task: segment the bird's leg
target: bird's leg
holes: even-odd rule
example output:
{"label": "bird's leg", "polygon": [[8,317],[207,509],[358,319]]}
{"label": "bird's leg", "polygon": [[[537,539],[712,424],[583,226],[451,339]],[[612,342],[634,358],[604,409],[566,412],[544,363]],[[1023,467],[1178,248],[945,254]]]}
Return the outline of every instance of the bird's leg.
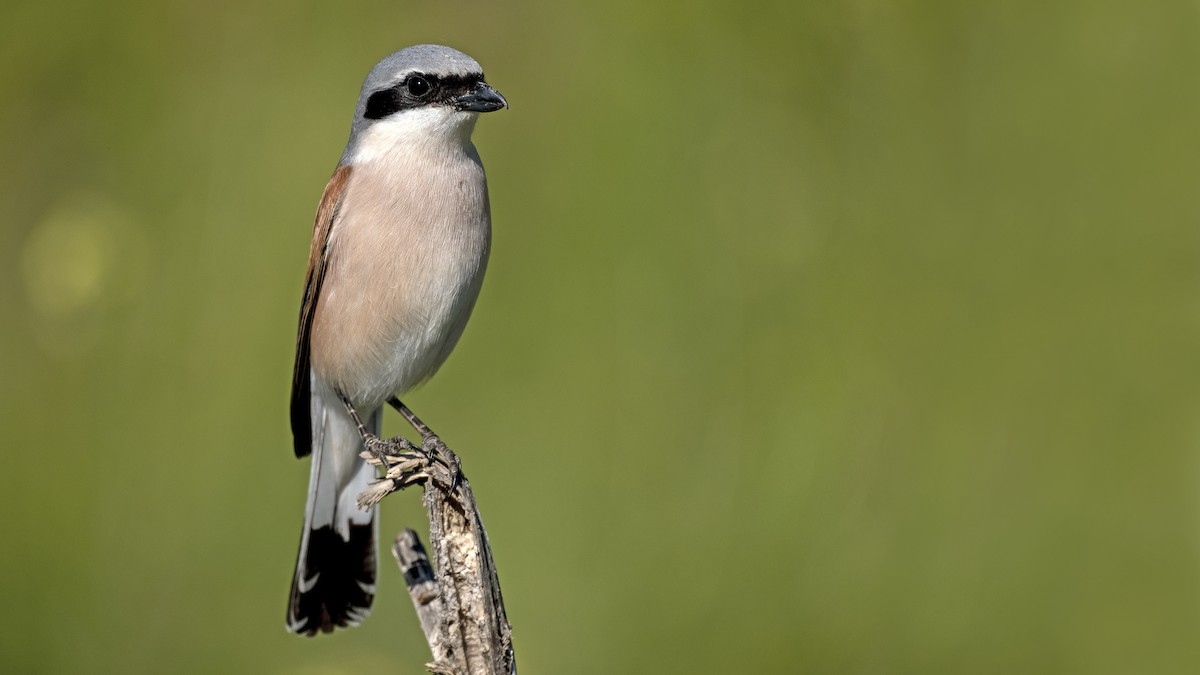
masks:
{"label": "bird's leg", "polygon": [[387,402],[402,415],[417,432],[421,435],[424,442],[437,438],[433,431],[426,425],[404,404],[397,397],[392,396]]}
{"label": "bird's leg", "polygon": [[390,466],[398,461],[389,462],[388,457],[399,458],[422,450],[406,439],[400,436],[390,439],[382,439],[366,428],[355,408],[346,395],[339,391],[337,393],[358,430],[368,453],[376,459],[386,474]]}
{"label": "bird's leg", "polygon": [[386,401],[403,416],[408,422],[422,437],[422,449],[431,460],[435,457],[440,457],[451,474],[450,486],[451,492],[457,488],[462,477],[461,462],[453,451],[425,424],[404,404],[397,397],[393,396]]}

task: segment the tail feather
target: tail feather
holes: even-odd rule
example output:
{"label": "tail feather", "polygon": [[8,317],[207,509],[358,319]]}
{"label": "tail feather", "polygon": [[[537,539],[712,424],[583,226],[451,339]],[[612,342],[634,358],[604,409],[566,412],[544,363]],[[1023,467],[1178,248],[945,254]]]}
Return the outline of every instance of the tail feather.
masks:
{"label": "tail feather", "polygon": [[[372,524],[365,526],[352,526],[349,541],[345,540],[330,527],[314,529],[308,533],[307,549],[302,551],[292,588],[287,627],[289,631],[309,636],[331,632],[337,627],[355,627],[369,614],[375,591],[376,568],[375,544],[375,528]],[[307,571],[308,577],[301,577],[302,569]]]}
{"label": "tail feather", "polygon": [[[313,386],[313,456],[305,520],[291,591],[286,625],[288,631],[309,636],[359,624],[369,613],[375,592],[377,565],[377,529],[376,508],[364,512],[357,508],[357,495],[375,479],[375,470],[357,455],[362,451],[361,437],[336,397],[324,387]],[[381,425],[381,410],[377,409],[369,415],[366,425],[378,435]]]}

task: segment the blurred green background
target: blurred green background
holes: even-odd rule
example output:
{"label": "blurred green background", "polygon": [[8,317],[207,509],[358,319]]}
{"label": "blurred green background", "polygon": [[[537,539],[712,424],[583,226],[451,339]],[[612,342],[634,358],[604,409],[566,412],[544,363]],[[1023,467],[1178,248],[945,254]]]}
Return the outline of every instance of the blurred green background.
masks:
{"label": "blurred green background", "polygon": [[[861,0],[758,3],[606,3],[6,2],[0,14],[0,426],[0,671],[8,673],[419,673],[428,655],[398,572],[387,566],[375,612],[361,628],[309,641],[284,634],[284,609],[300,528],[309,465],[293,458],[286,415],[295,326],[314,207],[344,145],[362,76],[386,53],[419,41],[452,44],[479,59],[513,108],[481,119],[475,138],[490,175],[496,238],[489,276],[467,335],[437,379],[405,400],[464,457],[494,543],[522,673],[1191,673],[1200,668],[1200,190],[1200,10],[1194,2]],[[383,533],[425,524],[416,493],[384,504]]]}

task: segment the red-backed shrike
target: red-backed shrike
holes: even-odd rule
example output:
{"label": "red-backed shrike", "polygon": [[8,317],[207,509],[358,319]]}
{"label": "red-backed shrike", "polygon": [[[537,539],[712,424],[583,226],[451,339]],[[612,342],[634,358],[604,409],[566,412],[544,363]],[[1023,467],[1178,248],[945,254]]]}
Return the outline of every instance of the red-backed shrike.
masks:
{"label": "red-backed shrike", "polygon": [[376,509],[360,510],[355,499],[375,478],[375,469],[360,457],[365,443],[349,412],[356,409],[370,432],[380,434],[383,404],[428,379],[443,363],[461,335],[480,289],[489,254],[490,215],[485,172],[470,137],[479,114],[507,107],[505,98],[485,82],[481,66],[467,55],[445,46],[421,45],[400,50],[379,62],[368,74],[358,99],[350,139],[318,205],[299,326],[291,402],[291,422],[296,456],[313,455],[304,526],[287,615],[287,630],[309,635],[359,623],[369,611],[375,591],[377,563]]}

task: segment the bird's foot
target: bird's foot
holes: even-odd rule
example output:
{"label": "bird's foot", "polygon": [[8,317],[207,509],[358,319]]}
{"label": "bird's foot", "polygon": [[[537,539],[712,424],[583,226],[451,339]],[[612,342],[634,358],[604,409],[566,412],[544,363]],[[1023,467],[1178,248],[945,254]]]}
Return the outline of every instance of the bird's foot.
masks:
{"label": "bird's foot", "polygon": [[382,467],[385,475],[379,480],[371,484],[358,498],[358,506],[365,510],[375,505],[388,494],[428,480],[431,475],[427,472],[432,463],[427,452],[421,447],[415,445],[403,437],[384,439],[372,436],[364,437],[365,450],[359,455],[370,464]]}
{"label": "bird's foot", "polygon": [[444,475],[439,476],[444,484],[448,485],[451,492],[457,489],[463,478],[460,459],[440,438],[431,432],[423,438],[422,449],[431,462],[436,462],[443,470]]}
{"label": "bird's foot", "polygon": [[425,454],[422,447],[417,446],[402,436],[398,436],[388,439],[383,439],[367,433],[363,438],[365,450],[363,454],[372,464],[380,466],[386,470],[406,459]]}
{"label": "bird's foot", "polygon": [[463,479],[460,461],[452,450],[424,423],[405,405],[397,397],[393,397],[387,401],[391,406],[397,410],[422,437],[421,448],[428,460],[432,470],[428,472],[431,477],[435,476],[452,491],[456,490]]}

